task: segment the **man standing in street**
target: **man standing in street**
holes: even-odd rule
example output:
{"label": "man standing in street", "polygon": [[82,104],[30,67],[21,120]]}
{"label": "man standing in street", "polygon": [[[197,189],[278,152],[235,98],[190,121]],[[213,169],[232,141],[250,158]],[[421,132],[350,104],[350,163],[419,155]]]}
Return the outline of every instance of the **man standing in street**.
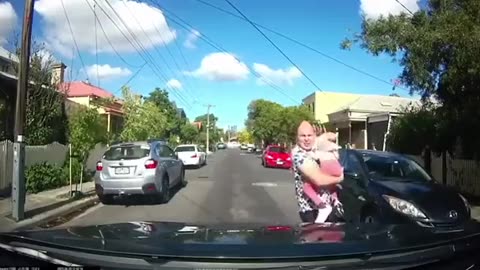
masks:
{"label": "man standing in street", "polygon": [[[339,177],[331,176],[322,172],[319,165],[312,157],[311,153],[314,147],[316,138],[316,133],[312,125],[308,121],[303,121],[299,126],[297,130],[297,144],[292,151],[293,169],[295,184],[296,196],[299,207],[299,214],[302,222],[314,223],[320,211],[324,210],[318,208],[313,201],[306,196],[303,189],[303,185],[306,181],[310,181],[314,185],[319,187],[332,185],[340,183],[343,179],[343,174]],[[330,194],[328,188],[321,191],[323,192],[322,197],[329,199]],[[325,222],[332,222],[333,217],[329,216]]]}

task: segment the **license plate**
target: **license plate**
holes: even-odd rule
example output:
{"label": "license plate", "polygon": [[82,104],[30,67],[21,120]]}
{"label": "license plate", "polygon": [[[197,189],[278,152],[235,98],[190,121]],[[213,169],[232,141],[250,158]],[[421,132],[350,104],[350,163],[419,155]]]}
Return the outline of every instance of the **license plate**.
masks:
{"label": "license plate", "polygon": [[282,165],[283,163],[283,161],[277,161],[278,166],[279,165]]}
{"label": "license plate", "polygon": [[130,169],[127,167],[121,167],[119,168],[115,168],[115,174],[128,174],[130,173]]}

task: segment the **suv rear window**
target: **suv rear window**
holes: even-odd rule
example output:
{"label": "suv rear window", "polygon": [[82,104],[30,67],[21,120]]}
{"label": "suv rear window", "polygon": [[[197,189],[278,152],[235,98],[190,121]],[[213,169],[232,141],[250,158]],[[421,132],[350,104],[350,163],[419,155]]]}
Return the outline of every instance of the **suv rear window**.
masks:
{"label": "suv rear window", "polygon": [[119,145],[121,146],[116,146],[112,147],[105,153],[103,158],[106,160],[125,160],[140,159],[149,156],[150,152],[150,147],[145,145]]}
{"label": "suv rear window", "polygon": [[196,150],[195,151],[195,146],[180,146],[175,149],[175,152],[195,152]]}

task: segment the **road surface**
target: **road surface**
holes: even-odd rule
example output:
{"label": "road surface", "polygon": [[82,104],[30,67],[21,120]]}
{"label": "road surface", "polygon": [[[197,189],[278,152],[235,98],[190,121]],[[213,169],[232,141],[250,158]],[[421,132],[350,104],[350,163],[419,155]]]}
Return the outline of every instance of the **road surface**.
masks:
{"label": "road surface", "polygon": [[236,149],[225,149],[217,152],[210,156],[207,165],[199,169],[190,169],[185,172],[189,184],[175,193],[170,201],[166,204],[149,205],[139,200],[121,200],[114,205],[107,205],[99,204],[61,226],[78,226],[138,221],[170,221],[196,223],[209,223],[250,222],[272,224],[294,224],[300,222],[295,201],[293,179],[289,170],[265,168],[261,166],[261,162],[257,155],[240,151]]}

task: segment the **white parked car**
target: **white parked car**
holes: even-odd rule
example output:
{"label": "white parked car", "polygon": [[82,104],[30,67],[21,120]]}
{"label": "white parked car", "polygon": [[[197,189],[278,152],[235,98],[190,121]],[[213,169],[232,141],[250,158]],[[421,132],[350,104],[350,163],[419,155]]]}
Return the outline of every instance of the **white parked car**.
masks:
{"label": "white parked car", "polygon": [[206,152],[199,146],[195,144],[186,144],[182,145],[178,145],[174,150],[178,157],[183,163],[186,166],[194,166],[198,168],[202,166],[207,164],[206,157]]}
{"label": "white parked car", "polygon": [[238,148],[240,144],[239,143],[235,141],[232,141],[227,143],[227,147],[232,149],[234,148]]}

